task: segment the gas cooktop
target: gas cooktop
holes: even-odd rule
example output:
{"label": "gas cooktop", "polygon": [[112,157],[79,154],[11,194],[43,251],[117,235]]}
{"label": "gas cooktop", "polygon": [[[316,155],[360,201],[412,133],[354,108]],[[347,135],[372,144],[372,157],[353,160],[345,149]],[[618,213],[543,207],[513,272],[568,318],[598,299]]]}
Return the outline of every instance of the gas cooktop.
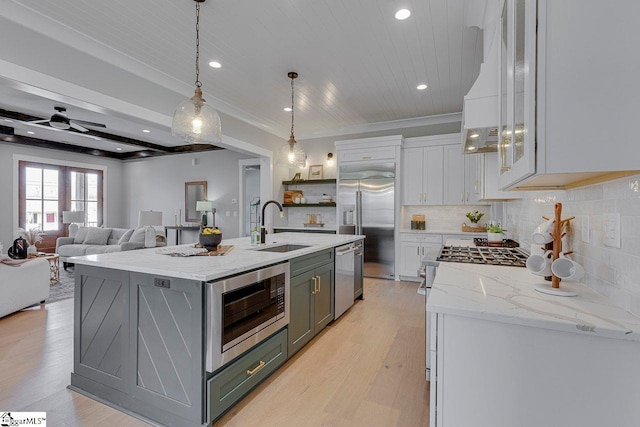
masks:
{"label": "gas cooktop", "polygon": [[473,240],[475,245],[478,246],[502,247],[513,248],[519,247],[519,243],[511,239],[504,239],[500,242],[489,242],[487,238],[474,238]]}
{"label": "gas cooktop", "polygon": [[524,251],[518,248],[496,247],[475,247],[453,246],[444,246],[438,256],[437,261],[454,262],[491,265],[525,267],[528,256]]}

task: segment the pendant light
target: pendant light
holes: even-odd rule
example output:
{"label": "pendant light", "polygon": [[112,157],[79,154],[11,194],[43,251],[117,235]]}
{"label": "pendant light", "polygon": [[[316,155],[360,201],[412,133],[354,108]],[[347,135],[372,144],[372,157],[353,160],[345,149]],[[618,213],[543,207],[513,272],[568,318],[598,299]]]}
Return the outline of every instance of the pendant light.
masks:
{"label": "pendant light", "polygon": [[210,106],[205,101],[202,96],[202,84],[199,79],[199,36],[200,4],[206,0],[194,0],[196,4],[196,58],[195,62],[196,68],[195,95],[190,99],[184,101],[178,105],[174,113],[172,124],[172,135],[188,142],[195,143],[212,144],[221,142],[221,127],[220,118],[217,112]]}
{"label": "pendant light", "polygon": [[291,133],[288,141],[284,143],[279,150],[277,164],[294,168],[301,169],[306,166],[306,155],[304,151],[296,141],[294,135],[294,81],[299,75],[295,72],[289,72],[288,76],[291,80]]}

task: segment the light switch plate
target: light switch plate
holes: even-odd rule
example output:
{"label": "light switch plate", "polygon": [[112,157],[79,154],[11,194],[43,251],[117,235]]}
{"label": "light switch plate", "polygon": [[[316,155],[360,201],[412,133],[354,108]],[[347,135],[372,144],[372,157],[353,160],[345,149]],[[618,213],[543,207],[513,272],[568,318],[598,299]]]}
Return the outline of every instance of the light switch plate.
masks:
{"label": "light switch plate", "polygon": [[604,232],[603,245],[616,248],[621,248],[621,222],[619,213],[614,213],[610,214],[604,214]]}
{"label": "light switch plate", "polygon": [[590,236],[589,221],[589,217],[590,216],[586,215],[581,218],[581,238],[582,242],[586,243],[590,243]]}

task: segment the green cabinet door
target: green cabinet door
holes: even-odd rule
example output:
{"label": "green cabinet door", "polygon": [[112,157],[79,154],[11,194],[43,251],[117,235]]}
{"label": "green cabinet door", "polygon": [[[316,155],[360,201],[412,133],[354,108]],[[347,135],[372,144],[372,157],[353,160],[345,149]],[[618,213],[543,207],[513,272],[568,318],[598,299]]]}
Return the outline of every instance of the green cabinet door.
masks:
{"label": "green cabinet door", "polygon": [[314,296],[314,335],[318,333],[329,323],[334,319],[334,264],[330,263],[318,268],[314,270],[315,276],[317,280],[317,291]]}
{"label": "green cabinet door", "polygon": [[294,276],[290,280],[290,319],[288,327],[288,349],[289,355],[292,355],[310,341],[314,335],[314,326],[313,313],[314,306],[313,283],[313,278],[315,274],[315,270],[310,271]]}

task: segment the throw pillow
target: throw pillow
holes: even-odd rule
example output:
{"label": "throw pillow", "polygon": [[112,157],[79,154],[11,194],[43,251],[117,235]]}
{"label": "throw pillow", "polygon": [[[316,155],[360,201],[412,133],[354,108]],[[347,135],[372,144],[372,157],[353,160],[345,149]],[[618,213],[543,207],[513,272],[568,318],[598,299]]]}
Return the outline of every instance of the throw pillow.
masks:
{"label": "throw pillow", "polygon": [[134,231],[133,229],[129,229],[121,236],[117,243],[118,245],[122,245],[124,243],[129,242],[132,235]]}
{"label": "throw pillow", "polygon": [[129,242],[136,243],[140,243],[144,244],[145,242],[145,227],[141,227],[134,230],[130,238],[129,237]]}
{"label": "throw pillow", "polygon": [[86,237],[89,230],[89,228],[87,227],[79,227],[78,231],[74,237],[74,244],[82,244],[84,241]]}
{"label": "throw pillow", "polygon": [[156,246],[156,231],[152,226],[149,226],[145,227],[145,235],[144,246],[147,248]]}
{"label": "throw pillow", "polygon": [[112,229],[108,228],[93,228],[92,226],[89,230],[85,239],[84,238],[83,244],[100,245],[106,245],[110,236]]}

